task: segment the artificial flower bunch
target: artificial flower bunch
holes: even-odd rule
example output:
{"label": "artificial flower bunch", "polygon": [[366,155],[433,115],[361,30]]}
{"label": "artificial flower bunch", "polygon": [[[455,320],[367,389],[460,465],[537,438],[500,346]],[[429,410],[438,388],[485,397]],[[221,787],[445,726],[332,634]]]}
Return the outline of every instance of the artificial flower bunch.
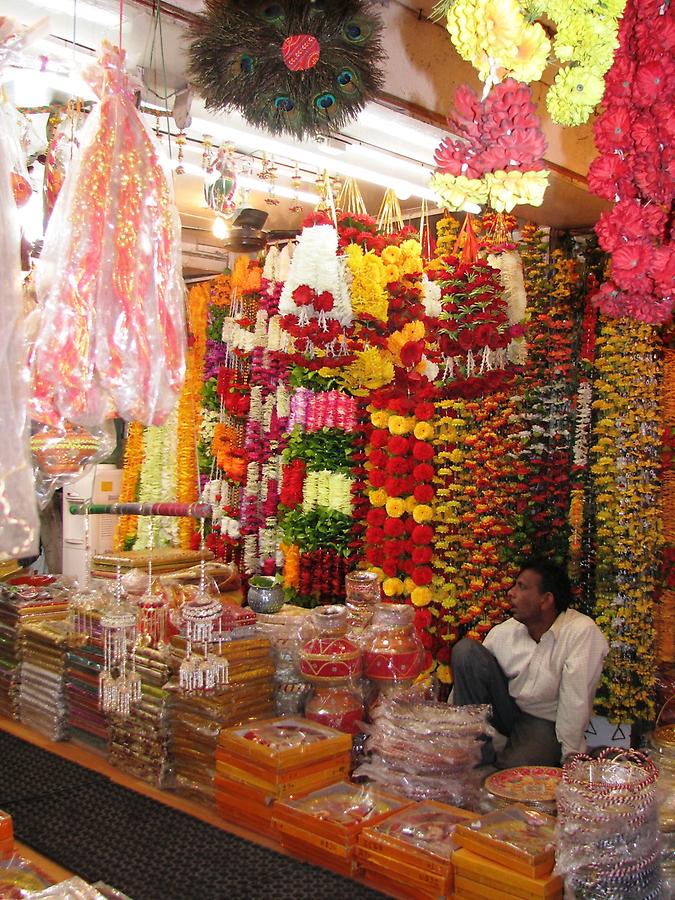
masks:
{"label": "artificial flower bunch", "polygon": [[543,27],[525,16],[517,0],[454,0],[447,14],[447,28],[458,54],[473,65],[484,82],[511,77],[524,83],[539,80],[546,66],[551,47]]}
{"label": "artificial flower bunch", "polygon": [[505,366],[506,360],[506,349],[511,338],[507,316],[507,306],[504,300],[498,271],[489,265],[486,260],[464,261],[455,256],[448,256],[433,262],[427,274],[441,290],[441,304],[436,340],[440,353],[440,380],[445,383],[458,378],[470,379]]}
{"label": "artificial flower bunch", "polygon": [[660,342],[654,326],[625,319],[605,319],[597,342],[594,410],[597,416],[593,431],[592,466],[597,535],[595,562],[596,594],[595,617],[611,644],[598,694],[598,711],[616,723],[651,719],[654,714],[655,655],[654,598],[659,570],[661,535],[659,506],[662,432],[659,406]]}
{"label": "artificial flower bunch", "polygon": [[[120,489],[119,503],[136,502],[141,467],[143,460],[143,426],[138,422],[131,422],[128,427],[124,452],[122,481]],[[113,549],[117,551],[132,549],[137,534],[137,516],[119,516],[115,531]]]}
{"label": "artificial flower bunch", "polygon": [[[186,372],[185,381],[178,400],[177,473],[177,491],[176,498],[179,503],[191,503],[197,501],[199,494],[199,486],[195,476],[198,471],[197,447],[201,421],[201,398],[204,379],[204,366],[206,349],[208,308],[210,296],[208,284],[200,283],[193,286],[188,294],[187,303],[189,333],[186,351]],[[185,517],[179,520],[180,545],[182,549],[190,549],[197,530],[195,520]]]}
{"label": "artificial flower bunch", "polygon": [[445,137],[435,154],[437,170],[429,184],[441,197],[446,208],[455,210],[488,204],[497,212],[510,212],[517,204],[541,205],[550,173],[543,167],[546,143],[534,105],[529,87],[509,78],[494,86],[486,98],[481,99],[466,85],[460,86],[455,93],[455,110],[448,120],[455,138]]}
{"label": "artificial flower bunch", "polygon": [[675,28],[671,5],[629,0],[619,30],[619,47],[607,79],[603,113],[594,124],[595,143],[600,154],[590,166],[588,180],[592,192],[617,204],[610,212],[602,214],[596,228],[601,247],[612,255],[611,279],[601,286],[595,301],[603,313],[614,317],[629,316],[646,323],[665,323],[671,317],[674,300],[675,262],[672,240],[672,225],[668,221],[675,192],[675,114],[672,107],[675,94]]}
{"label": "artificial flower bunch", "polygon": [[611,66],[618,43],[617,34],[621,16],[627,0],[612,0],[595,5],[582,0],[545,0],[546,15],[555,22],[556,30],[553,46],[557,59],[563,63],[546,95],[546,103],[553,122],[565,126],[576,126],[587,122],[596,106],[601,102],[605,89],[604,78]]}
{"label": "artificial flower bunch", "polygon": [[573,408],[574,426],[574,442],[572,452],[571,481],[568,521],[569,525],[569,544],[568,573],[573,584],[578,604],[583,611],[592,614],[594,603],[594,585],[590,576],[590,567],[584,564],[591,556],[592,551],[593,527],[590,491],[591,487],[589,456],[592,434],[593,373],[598,312],[591,299],[599,286],[591,274],[588,284],[588,290],[585,300],[579,354],[579,379]]}
{"label": "artificial flower bunch", "polygon": [[434,532],[433,448],[434,388],[426,379],[420,382],[414,397],[406,391],[382,390],[371,397],[371,429],[366,463],[369,509],[366,516],[365,547],[366,560],[381,575],[383,594],[396,602],[411,602],[416,606],[425,606],[431,601],[432,557],[431,544]]}
{"label": "artificial flower bunch", "polygon": [[512,434],[512,421],[516,418],[517,404],[512,384],[505,384],[506,390],[491,391],[486,384],[486,394],[478,400],[452,399],[438,401],[434,446],[436,465],[436,518],[433,542],[434,601],[430,608],[432,619],[429,627],[434,640],[434,654],[438,664],[437,675],[441,681],[450,682],[449,662],[452,644],[465,634],[479,641],[494,624],[504,618],[509,605],[505,594],[517,570],[515,558],[525,550],[518,541],[517,525],[523,510],[523,477],[527,471],[516,459],[517,443]]}
{"label": "artificial flower bunch", "polygon": [[[528,488],[529,504],[524,526],[532,543],[540,553],[550,553],[560,561],[566,558],[568,549],[569,472],[573,438],[570,417],[574,373],[575,319],[576,290],[581,279],[577,260],[566,258],[561,250],[555,250],[553,266],[533,267],[543,282],[537,283],[525,265],[526,285],[534,289],[528,303],[530,318],[528,324],[528,361],[523,374],[519,437],[521,442],[520,460],[529,468]],[[536,230],[527,232],[526,237],[532,242],[529,248],[523,249],[524,259],[530,260],[538,248],[545,258],[547,250]]]}
{"label": "artificial flower bunch", "polygon": [[386,292],[386,286],[389,280],[385,265],[381,257],[371,250],[365,251],[361,245],[356,243],[349,243],[345,248],[345,254],[347,258],[347,264],[352,277],[350,288],[351,299],[354,315],[358,318],[360,314],[367,313],[383,321],[387,321],[388,303]]}
{"label": "artificial flower bunch", "polygon": [[325,350],[327,357],[337,357],[345,351],[344,331],[351,325],[353,316],[344,259],[338,257],[338,233],[331,224],[317,224],[303,229],[293,256],[288,275],[281,292],[279,303],[282,327],[292,339],[295,351],[311,359],[317,349]]}
{"label": "artificial flower bunch", "polygon": [[[178,429],[178,410],[176,406],[162,426],[149,426],[143,430],[143,460],[140,472],[138,491],[138,502],[161,502],[168,503],[175,500],[178,481],[178,460],[177,451]],[[157,517],[139,516],[134,550],[146,550],[152,547],[178,546],[178,519],[174,517]]]}
{"label": "artificial flower bunch", "polygon": [[360,416],[357,400],[335,389],[323,390],[319,373],[314,373],[312,378],[291,390],[288,423],[290,436],[283,454],[280,489],[280,529],[283,536],[284,566],[284,583],[288,600],[308,607],[344,599],[344,576],[350,567],[354,549],[353,495],[355,490],[354,470],[362,462],[358,436]]}

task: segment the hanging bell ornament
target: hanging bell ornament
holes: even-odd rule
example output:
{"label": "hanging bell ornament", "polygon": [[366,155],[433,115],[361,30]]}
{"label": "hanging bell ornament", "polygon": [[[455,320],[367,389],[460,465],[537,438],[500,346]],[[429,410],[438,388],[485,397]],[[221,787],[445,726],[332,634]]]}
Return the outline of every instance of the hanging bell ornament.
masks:
{"label": "hanging bell ornament", "polygon": [[[209,652],[209,645],[214,639],[215,622],[222,617],[222,606],[218,600],[209,598],[200,592],[196,598],[184,604],[181,611],[183,621],[185,625],[187,645],[186,656],[179,669],[179,682],[181,689],[187,693],[212,690],[228,683],[228,661]],[[193,653],[193,643],[203,644],[203,655]]]}

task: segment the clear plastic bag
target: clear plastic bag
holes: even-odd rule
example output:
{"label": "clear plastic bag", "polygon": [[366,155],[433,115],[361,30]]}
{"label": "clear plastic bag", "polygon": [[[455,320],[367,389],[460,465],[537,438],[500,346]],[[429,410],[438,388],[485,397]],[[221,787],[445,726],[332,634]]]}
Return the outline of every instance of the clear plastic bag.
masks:
{"label": "clear plastic bag", "polygon": [[[3,308],[3,326],[0,332],[0,424],[3,430],[0,445],[0,560],[31,556],[37,554],[39,526],[28,440],[28,374],[22,312],[23,303],[20,282],[20,232],[17,207],[30,198],[32,191],[24,161],[16,125],[16,110],[5,101],[0,101],[0,292]],[[22,41],[9,18],[0,21],[0,76]]]}
{"label": "clear plastic bag", "polygon": [[54,425],[63,419],[86,427],[97,426],[115,410],[123,419],[158,425],[165,420],[174,406],[184,378],[185,362],[184,287],[181,276],[180,226],[170,184],[160,164],[158,151],[134,104],[135,86],[124,69],[124,52],[104,42],[100,62],[85,74],[100,99],[83,130],[80,156],[71,163],[48,226],[35,287],[44,311],[32,358],[34,378],[33,415],[41,422]]}

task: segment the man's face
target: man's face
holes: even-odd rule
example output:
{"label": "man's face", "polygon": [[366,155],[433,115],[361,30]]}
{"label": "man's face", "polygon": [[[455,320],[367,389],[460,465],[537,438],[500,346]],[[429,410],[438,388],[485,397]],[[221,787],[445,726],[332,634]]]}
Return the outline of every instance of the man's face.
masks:
{"label": "man's face", "polygon": [[542,614],[542,607],[551,594],[541,591],[541,576],[536,572],[525,568],[518,576],[513,586],[509,591],[507,595],[512,605],[512,616],[520,623],[528,625],[538,621]]}

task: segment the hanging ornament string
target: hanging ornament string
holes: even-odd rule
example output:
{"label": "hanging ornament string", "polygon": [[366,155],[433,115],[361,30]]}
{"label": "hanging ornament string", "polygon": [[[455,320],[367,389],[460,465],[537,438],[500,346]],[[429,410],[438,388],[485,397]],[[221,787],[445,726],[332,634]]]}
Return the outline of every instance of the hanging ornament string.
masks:
{"label": "hanging ornament string", "polygon": [[120,0],[119,7],[119,46],[121,50],[123,46],[122,34],[123,22],[123,0]]}
{"label": "hanging ornament string", "polygon": [[473,228],[472,217],[470,213],[466,213],[464,221],[455,241],[452,255],[459,256],[461,247],[461,260],[466,263],[475,263],[479,255],[477,239]]}

